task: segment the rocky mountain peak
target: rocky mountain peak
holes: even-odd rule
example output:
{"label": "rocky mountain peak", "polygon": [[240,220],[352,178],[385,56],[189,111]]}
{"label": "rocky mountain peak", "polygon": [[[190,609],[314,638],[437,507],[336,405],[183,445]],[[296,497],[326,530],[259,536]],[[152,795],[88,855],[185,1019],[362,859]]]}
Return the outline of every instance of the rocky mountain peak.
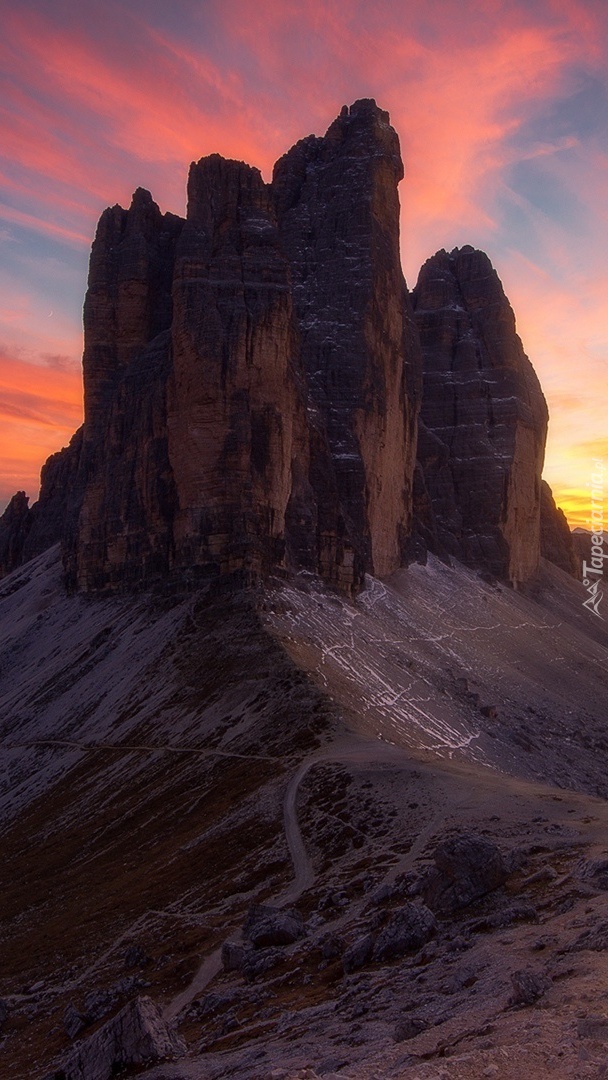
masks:
{"label": "rocky mountain peak", "polygon": [[344,106],[336,120],[330,126],[325,137],[325,147],[339,146],[355,157],[382,158],[393,166],[398,181],[404,178],[404,170],[397,133],[391,125],[389,113],[379,108],[374,99],[359,99],[350,106]]}
{"label": "rocky mountain peak", "polygon": [[448,253],[442,249],[424,264],[412,296],[423,354],[424,388],[418,453],[433,511],[438,549],[515,583],[527,580],[536,570],[540,556],[540,532],[541,476],[548,418],[545,397],[515,329],[515,318],[497,274],[486,254],[467,246]]}
{"label": "rocky mountain peak", "polygon": [[[351,593],[361,588],[365,574],[389,575],[426,547],[518,584],[534,574],[540,556],[541,472],[548,413],[538,381],[516,333],[514,314],[487,255],[469,246],[438,252],[424,264],[411,298],[400,266],[398,185],[404,174],[398,136],[374,99],[361,99],[343,108],[324,136],[303,138],[277,162],[269,185],[255,167],[212,154],[190,165],[187,219],[162,213],[147,189],[136,189],[129,209],[113,206],[102,213],[93,245],[84,311],[84,430],[45,468],[40,499],[34,507],[12,503],[0,522],[2,565],[6,570],[61,538],[69,585],[85,590],[128,587],[165,578],[253,577],[306,570]],[[546,551],[563,546],[563,529],[544,498]]]}
{"label": "rocky mountain peak", "polygon": [[269,207],[268,191],[259,170],[240,161],[226,159],[217,154],[212,154],[192,163],[189,170],[187,220],[192,223],[203,228],[217,228],[232,224],[242,211]]}

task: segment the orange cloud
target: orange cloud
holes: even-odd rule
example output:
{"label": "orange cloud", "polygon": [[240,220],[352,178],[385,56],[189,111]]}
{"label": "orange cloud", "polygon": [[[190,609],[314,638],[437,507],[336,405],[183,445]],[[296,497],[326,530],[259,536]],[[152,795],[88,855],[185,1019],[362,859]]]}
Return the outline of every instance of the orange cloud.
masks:
{"label": "orange cloud", "polygon": [[559,486],[552,490],[555,503],[563,510],[571,529],[580,528],[589,528],[590,510],[590,497],[588,491]]}
{"label": "orange cloud", "polygon": [[[563,22],[543,25],[521,10],[475,4],[475,20],[467,21],[467,5],[449,5],[433,21],[423,0],[408,5],[408,20],[389,3],[369,7],[318,0],[308,5],[227,0],[214,8],[222,57],[213,59],[202,35],[192,42],[148,26],[131,12],[125,30],[134,40],[129,55],[77,29],[58,28],[48,16],[14,12],[7,18],[14,49],[4,57],[9,68],[25,61],[39,96],[50,92],[69,103],[56,134],[56,111],[14,91],[4,137],[5,149],[26,168],[109,198],[112,174],[122,200],[126,164],[120,153],[150,164],[163,189],[152,192],[174,210],[183,205],[183,185],[188,159],[215,151],[259,165],[268,174],[276,157],[311,127],[322,132],[344,100],[371,93],[388,109],[403,139],[408,180],[404,197],[405,253],[410,275],[432,250],[471,227],[493,229],[491,198],[496,175],[514,153],[504,142],[516,131],[530,107],[554,93],[565,65],[588,53],[591,30],[564,33]],[[114,153],[92,171],[97,134]],[[417,24],[425,18],[435,32],[426,43]],[[148,184],[143,168],[136,182]]]}
{"label": "orange cloud", "polygon": [[2,352],[0,356],[0,497],[6,499],[17,490],[25,489],[34,501],[38,491],[40,467],[49,455],[67,443],[82,420],[82,378],[80,370],[73,366],[58,366],[35,364]]}

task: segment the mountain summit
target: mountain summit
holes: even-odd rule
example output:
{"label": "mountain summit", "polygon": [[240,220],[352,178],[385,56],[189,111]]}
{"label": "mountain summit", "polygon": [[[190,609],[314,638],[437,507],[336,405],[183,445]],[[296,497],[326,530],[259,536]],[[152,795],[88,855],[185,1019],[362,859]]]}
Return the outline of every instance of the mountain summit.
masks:
{"label": "mountain summit", "polygon": [[[367,573],[385,576],[428,549],[519,584],[531,578],[539,564],[541,503],[552,516],[552,499],[541,501],[541,477],[547,421],[545,399],[515,330],[514,315],[487,256],[470,248],[437,254],[424,265],[412,298],[404,281],[399,258],[399,181],[404,177],[398,138],[385,111],[366,98],[344,108],[323,137],[304,138],[278,161],[269,185],[253,167],[212,155],[190,165],[187,219],[161,213],[148,191],[137,189],[128,210],[115,206],[102,213],[93,247],[84,310],[84,425],[69,447],[49,460],[43,471],[40,499],[31,510],[20,492],[0,520],[0,565],[5,572],[61,539],[68,587],[86,592],[146,585],[165,578],[201,582],[227,575],[248,582],[275,572],[308,571],[355,595]],[[569,538],[562,532],[558,558],[574,565]]]}

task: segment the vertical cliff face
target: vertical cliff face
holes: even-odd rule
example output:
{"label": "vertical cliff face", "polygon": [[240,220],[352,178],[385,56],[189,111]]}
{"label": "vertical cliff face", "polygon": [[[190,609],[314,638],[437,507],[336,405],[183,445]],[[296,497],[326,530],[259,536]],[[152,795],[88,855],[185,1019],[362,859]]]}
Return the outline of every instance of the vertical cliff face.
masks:
{"label": "vertical cliff face", "polygon": [[434,516],[439,549],[517,584],[532,576],[540,558],[540,523],[541,477],[548,416],[540,385],[515,329],[514,316],[497,275],[486,255],[467,246],[450,254],[441,250],[423,266],[414,293],[414,306],[423,355],[424,374],[419,455]]}
{"label": "vertical cliff face", "polygon": [[41,488],[39,500],[30,509],[28,496],[23,492],[18,492],[12,499],[0,519],[0,576],[12,570],[40,554],[59,541],[66,539],[69,527],[76,522],[83,491],[79,488],[79,469],[82,447],[82,427],[71,438],[69,446],[50,456],[41,471]]}
{"label": "vertical cliff face", "polygon": [[[404,175],[398,140],[387,115],[370,99],[345,108],[323,138],[310,137],[298,143],[275,166],[272,186],[282,239],[292,270],[294,306],[301,338],[301,356],[308,380],[310,409],[316,429],[313,451],[314,485],[319,492],[320,561],[331,577],[336,545],[351,547],[354,567],[384,575],[401,565],[405,540],[409,534],[418,401],[419,351],[399,256],[399,205],[397,185]],[[324,477],[333,481],[337,498],[326,498]]]}
{"label": "vertical cliff face", "polygon": [[184,222],[172,214],[163,215],[149,193],[140,187],[134,194],[129,210],[114,205],[101,215],[91,253],[88,286],[84,307],[84,352],[85,444],[97,441],[105,435],[108,413],[111,407],[116,380],[143,347],[171,325],[172,312],[171,297],[175,246]]}
{"label": "vertical cliff face", "polygon": [[257,169],[213,155],[191,166],[188,188],[188,215],[177,250],[174,274],[172,339],[173,365],[168,398],[169,455],[179,500],[174,521],[175,558],[178,565],[207,567],[209,572],[250,571],[256,573],[282,561],[285,541],[285,514],[290,495],[295,420],[302,420],[295,375],[297,344],[293,323],[288,263],[282,250],[275,215],[268,190]]}
{"label": "vertical cliff face", "polygon": [[24,491],[19,491],[11,499],[0,518],[0,565],[5,573],[23,564],[25,547],[31,524],[31,512],[29,508],[29,499]]}
{"label": "vertical cliff face", "polygon": [[365,572],[387,573],[400,565],[410,526],[419,367],[418,346],[399,260],[397,185],[403,173],[396,134],[374,102],[364,101],[344,110],[323,139],[307,139],[279,162],[270,187],[252,167],[213,155],[190,167],[187,221],[162,215],[147,193],[137,192],[129,212],[116,207],[103,215],[93,251],[85,315],[85,429],[81,468],[84,496],[68,559],[73,581],[86,590],[131,583],[169,573],[211,576],[239,571],[251,576],[279,567],[314,570],[342,589],[357,590]]}
{"label": "vertical cliff face", "polygon": [[74,522],[79,511],[83,493],[80,469],[83,441],[83,428],[81,427],[72,438],[68,446],[49,457],[41,471],[41,487],[39,499],[31,509],[31,524],[24,553],[26,558],[34,557],[65,537],[68,523]]}
{"label": "vertical cliff face", "polygon": [[66,539],[66,561],[70,585],[86,590],[145,582],[169,571],[172,550],[173,482],[168,461],[166,421],[166,383],[171,368],[170,329],[172,318],[171,294],[176,245],[184,222],[170,213],[163,216],[148,192],[138,188],[127,211],[117,206],[105,211],[100,220],[91,255],[88,289],[84,309],[85,346],[83,360],[85,416],[77,486],[81,504],[68,524]]}
{"label": "vertical cliff face", "polygon": [[143,584],[168,575],[172,564],[172,523],[175,505],[174,483],[168,459],[166,420],[166,388],[170,367],[170,334],[165,330],[138,353],[117,379],[106,417],[103,442],[84,443],[77,487],[83,492],[80,507],[66,538],[66,562],[69,585],[86,591]]}

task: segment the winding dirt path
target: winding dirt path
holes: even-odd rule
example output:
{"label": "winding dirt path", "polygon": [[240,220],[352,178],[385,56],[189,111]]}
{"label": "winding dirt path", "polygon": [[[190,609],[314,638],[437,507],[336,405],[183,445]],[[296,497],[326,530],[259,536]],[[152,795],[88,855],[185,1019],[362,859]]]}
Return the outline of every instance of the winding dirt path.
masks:
{"label": "winding dirt path", "polygon": [[220,947],[204,959],[190,984],[165,1007],[162,1014],[166,1020],[170,1021],[176,1018],[194,999],[200,995],[222,969],[222,948]]}
{"label": "winding dirt path", "polygon": [[[293,904],[314,884],[316,877],[312,863],[305,846],[297,816],[297,799],[301,783],[312,768],[318,765],[333,762],[348,762],[359,764],[387,763],[397,765],[411,762],[411,757],[406,750],[388,743],[376,743],[364,742],[354,737],[334,745],[331,749],[319,752],[302,762],[288,783],[283,802],[284,831],[294,870],[294,880],[282,893],[267,901],[277,907]],[[172,1000],[164,1009],[165,1019],[174,1019],[204,990],[220,971],[222,966],[220,947],[204,959],[189,986]],[[395,872],[402,870],[404,865],[414,861],[423,848],[444,815],[442,811],[432,818]]]}

